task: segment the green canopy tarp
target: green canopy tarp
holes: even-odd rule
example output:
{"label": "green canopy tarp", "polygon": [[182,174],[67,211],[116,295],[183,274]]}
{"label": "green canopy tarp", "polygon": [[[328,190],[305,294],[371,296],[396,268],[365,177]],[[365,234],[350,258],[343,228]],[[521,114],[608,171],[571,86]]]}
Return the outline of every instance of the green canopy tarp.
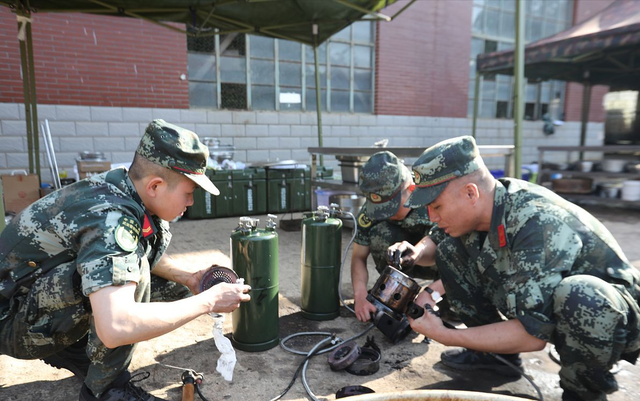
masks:
{"label": "green canopy tarp", "polygon": [[[35,12],[41,13],[46,12],[83,13],[140,18],[159,24],[174,23],[187,24],[189,34],[198,35],[213,35],[215,31],[249,33],[298,41],[313,46],[321,43],[353,22],[360,20],[364,17],[391,21],[391,17],[378,14],[382,9],[398,0],[213,0],[205,2],[201,0],[28,0],[2,0],[0,3],[15,9],[25,6]],[[185,29],[177,25],[167,25],[173,29],[185,31]],[[314,34],[313,24],[317,25],[317,38]]]}
{"label": "green canopy tarp", "polygon": [[[532,79],[547,80],[551,79],[610,86],[611,90],[640,90],[640,0],[617,0],[601,12],[583,22],[553,36],[528,44],[525,48],[525,77]],[[514,58],[514,50],[481,54],[477,58],[477,71],[481,73],[513,74]]]}
{"label": "green canopy tarp", "polygon": [[[409,0],[391,18],[378,12],[399,0],[212,0],[208,1],[198,0],[0,0],[0,5],[8,7],[18,15],[21,58],[24,92],[30,172],[40,174],[37,105],[30,16],[36,13],[81,13],[138,18],[193,36],[204,36],[231,33],[248,33],[295,41],[312,46],[317,54],[317,47],[333,35],[354,22],[364,20],[378,20],[391,21],[417,0]],[[322,132],[321,107],[318,107],[318,143],[322,147]],[[319,86],[319,69],[316,55],[316,86]],[[320,104],[321,90],[316,90],[316,103]]]}

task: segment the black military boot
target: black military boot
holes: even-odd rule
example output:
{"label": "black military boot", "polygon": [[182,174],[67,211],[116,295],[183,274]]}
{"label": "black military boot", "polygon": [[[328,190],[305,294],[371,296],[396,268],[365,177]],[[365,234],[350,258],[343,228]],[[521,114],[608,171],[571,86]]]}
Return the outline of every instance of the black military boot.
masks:
{"label": "black military boot", "polygon": [[441,360],[443,364],[454,369],[467,371],[478,370],[490,370],[501,375],[511,377],[520,377],[522,374],[522,361],[519,354],[496,354],[517,368],[517,370],[494,357],[492,354],[463,348],[461,349],[453,349],[445,351],[441,354]]}
{"label": "black military boot", "polygon": [[44,362],[53,367],[60,369],[67,369],[82,380],[84,380],[87,374],[91,362],[86,353],[86,345],[88,340],[88,336],[85,336],[78,342],[52,355],[42,358]]}
{"label": "black military boot", "polygon": [[583,399],[576,393],[570,390],[564,389],[562,397],[562,401],[583,401]]}
{"label": "black military boot", "polygon": [[112,386],[101,396],[97,399],[85,384],[82,386],[79,398],[80,401],[167,401],[167,400],[155,397],[133,383],[136,383],[146,379],[150,376],[150,372],[142,372],[132,376],[128,371],[125,371],[115,380]]}

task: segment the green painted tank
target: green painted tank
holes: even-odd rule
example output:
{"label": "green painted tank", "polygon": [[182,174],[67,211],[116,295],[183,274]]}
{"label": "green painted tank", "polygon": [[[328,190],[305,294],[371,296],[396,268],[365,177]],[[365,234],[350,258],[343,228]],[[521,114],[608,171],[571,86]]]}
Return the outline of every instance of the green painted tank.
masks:
{"label": "green painted tank", "polygon": [[334,216],[338,210],[319,205],[317,211],[308,213],[302,221],[301,281],[301,303],[302,315],[306,318],[313,320],[330,320],[339,316],[339,287],[342,240],[342,221]]}
{"label": "green painted tank", "polygon": [[232,314],[232,323],[233,327],[232,342],[235,347],[243,351],[254,352],[267,350],[279,344],[279,270],[278,236],[275,230],[276,226],[275,220],[277,216],[269,215],[265,229],[258,229],[257,225],[260,220],[248,217],[241,217],[238,226],[231,236],[231,260],[234,271],[251,287],[251,301],[242,304]]}

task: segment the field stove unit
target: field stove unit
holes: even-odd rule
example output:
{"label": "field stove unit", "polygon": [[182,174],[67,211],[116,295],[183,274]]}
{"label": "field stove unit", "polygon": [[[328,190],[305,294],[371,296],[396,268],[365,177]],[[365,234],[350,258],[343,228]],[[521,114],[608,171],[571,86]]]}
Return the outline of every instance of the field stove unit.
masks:
{"label": "field stove unit", "polygon": [[404,339],[411,330],[409,323],[405,315],[408,315],[415,319],[420,317],[424,313],[424,309],[415,304],[413,301],[421,289],[417,282],[397,269],[391,266],[387,266],[367,296],[367,300],[375,306],[377,310],[373,316],[373,320],[374,324],[391,342],[396,343]]}

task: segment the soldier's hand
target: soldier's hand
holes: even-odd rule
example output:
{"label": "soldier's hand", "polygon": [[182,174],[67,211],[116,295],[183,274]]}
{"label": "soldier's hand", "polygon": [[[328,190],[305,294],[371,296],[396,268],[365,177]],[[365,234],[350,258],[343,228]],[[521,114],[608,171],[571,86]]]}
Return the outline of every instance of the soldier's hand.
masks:
{"label": "soldier's hand", "polygon": [[434,309],[435,307],[430,303],[424,303],[425,312],[421,318],[413,319],[407,315],[407,319],[415,332],[425,335],[426,337],[435,339],[439,338],[438,332],[442,330],[447,330],[442,321]]}
{"label": "soldier's hand", "polygon": [[203,269],[193,273],[189,278],[186,284],[186,285],[193,294],[197,294],[200,293],[200,283],[203,276],[209,269],[209,267]]}
{"label": "soldier's hand", "polygon": [[251,298],[249,294],[251,287],[243,284],[231,284],[223,282],[215,285],[202,293],[209,295],[211,303],[209,312],[222,313],[231,312],[239,307],[241,302],[248,302]]}
{"label": "soldier's hand", "polygon": [[361,299],[356,299],[354,307],[357,319],[363,322],[367,322],[367,321],[371,320],[371,314],[376,312],[376,307],[364,298]]}
{"label": "soldier's hand", "polygon": [[412,267],[415,263],[419,257],[419,253],[415,247],[411,243],[404,241],[391,245],[387,250],[387,260],[390,265],[395,266],[399,268],[405,268]]}

